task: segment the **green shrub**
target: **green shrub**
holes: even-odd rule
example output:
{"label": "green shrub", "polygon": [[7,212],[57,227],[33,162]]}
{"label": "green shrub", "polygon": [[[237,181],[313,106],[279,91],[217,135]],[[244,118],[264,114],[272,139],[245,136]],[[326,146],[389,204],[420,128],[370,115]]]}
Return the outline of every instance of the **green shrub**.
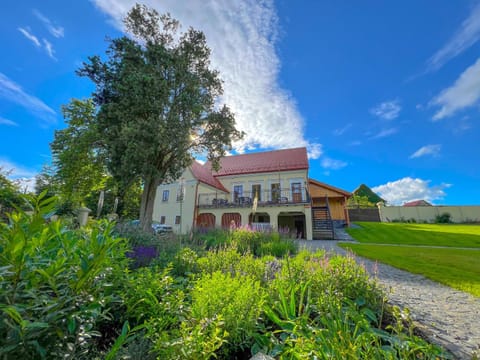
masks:
{"label": "green shrub", "polygon": [[445,212],[445,213],[440,214],[435,217],[435,223],[445,224],[453,222],[451,220],[451,216],[450,214]]}
{"label": "green shrub", "polygon": [[212,274],[206,274],[196,281],[195,285],[192,291],[192,321],[198,322],[219,317],[223,323],[223,328],[228,334],[228,343],[223,344],[221,352],[225,355],[231,354],[237,351],[250,347],[253,342],[253,336],[256,331],[257,321],[259,319],[265,298],[264,292],[260,285],[260,282],[249,276],[232,276],[228,273],[216,272]]}
{"label": "green shrub", "polygon": [[258,251],[259,256],[271,255],[280,258],[289,255],[295,254],[297,250],[297,247],[293,240],[283,240],[278,237],[278,240],[274,240],[266,242],[260,244]]}
{"label": "green shrub", "polygon": [[190,274],[198,271],[197,267],[197,261],[198,257],[197,253],[193,250],[187,247],[182,249],[175,255],[173,263],[173,273],[178,276],[186,276]]}
{"label": "green shrub", "polygon": [[[2,358],[91,358],[96,351],[108,349],[122,329],[122,324],[110,320],[111,309],[117,307],[119,301],[115,285],[128,261],[125,257],[126,243],[122,240],[111,236],[112,224],[101,222],[88,229],[70,230],[64,227],[60,221],[46,223],[44,219],[51,213],[55,206],[55,198],[44,199],[43,194],[36,198],[29,198],[33,215],[18,211],[9,215],[9,224],[0,223],[0,317],[0,336],[2,343],[0,354]],[[107,331],[104,325],[107,320],[110,324]]]}
{"label": "green shrub", "polygon": [[261,232],[256,231],[246,228],[240,228],[231,232],[230,236],[232,243],[236,244],[237,248],[240,253],[250,252],[255,255],[259,255],[259,249],[261,244],[265,239],[265,234]]}
{"label": "green shrub", "polygon": [[149,328],[156,332],[172,328],[180,323],[180,319],[183,315],[184,294],[181,288],[170,274],[171,269],[167,268],[162,270],[152,267],[144,267],[136,270],[128,275],[125,286],[121,295],[126,307],[126,314],[131,322],[135,324],[142,324],[150,321]]}
{"label": "green shrub", "polygon": [[203,246],[207,250],[214,249],[218,249],[229,245],[231,241],[229,236],[229,232],[221,229],[212,229],[204,233],[195,233],[194,235],[197,244]]}
{"label": "green shrub", "polygon": [[216,251],[212,250],[207,253],[202,257],[198,259],[197,263],[199,270],[202,274],[211,274],[220,271],[224,273],[228,273],[232,276],[251,276],[258,280],[263,282],[265,279],[266,267],[266,263],[263,259],[256,258],[250,253],[240,254],[233,245],[230,247]]}
{"label": "green shrub", "polygon": [[[255,335],[255,343],[252,349],[253,354],[260,351],[281,359],[301,359],[306,358],[331,359],[431,359],[450,358],[440,348],[427,343],[413,334],[412,327],[404,327],[405,315],[393,311],[393,322],[384,329],[381,329],[383,309],[374,296],[369,303],[362,297],[352,298],[369,292],[378,293],[371,281],[357,264],[348,260],[343,262],[340,257],[326,258],[320,253],[310,255],[302,253],[296,258],[285,262],[282,274],[272,282],[270,295],[265,304],[264,310],[267,321],[263,323],[262,331]],[[300,260],[305,264],[303,277],[305,281],[297,282],[301,274],[297,273]],[[353,281],[352,285],[344,288],[348,279]],[[341,269],[348,275],[339,275]]]}

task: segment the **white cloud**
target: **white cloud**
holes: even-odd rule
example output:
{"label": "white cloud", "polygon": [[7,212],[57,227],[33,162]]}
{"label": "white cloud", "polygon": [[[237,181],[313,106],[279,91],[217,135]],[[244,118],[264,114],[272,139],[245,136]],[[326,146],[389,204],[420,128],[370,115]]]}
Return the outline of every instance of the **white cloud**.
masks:
{"label": "white cloud", "polygon": [[420,148],[410,156],[411,159],[416,158],[427,155],[438,156],[440,152],[441,148],[441,144],[434,144],[432,145],[427,145]]}
{"label": "white cloud", "polygon": [[34,9],[33,12],[36,17],[43,23],[52,36],[56,37],[57,38],[63,38],[64,36],[64,28],[60,26],[55,26],[51,20],[38,11],[38,10]]}
{"label": "white cloud", "polygon": [[18,30],[37,47],[41,47],[41,44],[37,37],[30,32],[30,29],[26,28],[19,27]]}
{"label": "white cloud", "polygon": [[312,159],[316,159],[320,157],[323,153],[322,145],[317,143],[308,143],[307,148],[307,153],[308,157]]}
{"label": "white cloud", "polygon": [[472,10],[467,18],[462,23],[460,27],[448,42],[427,61],[427,71],[433,71],[437,70],[450,60],[465,51],[477,42],[480,38],[480,3],[478,3]]}
{"label": "white cloud", "polygon": [[35,188],[37,171],[36,171],[14,163],[4,158],[0,158],[0,168],[2,172],[6,172],[8,178],[17,184],[22,192],[34,192]]}
{"label": "white cloud", "polygon": [[[229,106],[235,115],[238,128],[246,133],[245,138],[235,146],[238,151],[259,147],[279,149],[306,146],[312,159],[321,155],[321,146],[306,139],[304,133],[304,122],[290,93],[280,86],[278,80],[280,68],[280,62],[275,50],[275,45],[278,29],[278,20],[273,0],[258,1],[254,0],[231,1],[227,0],[186,1],[170,0],[146,0],[145,4],[156,9],[161,13],[169,12],[183,24],[184,29],[191,26],[205,33],[211,52],[212,67],[218,69],[224,82],[224,93],[221,100]],[[130,8],[135,4],[136,0],[93,0],[99,9],[113,18],[116,27],[122,29],[122,19]]]}
{"label": "white cloud", "polygon": [[49,41],[44,38],[41,40],[43,40],[44,46],[46,51],[50,58],[54,59],[52,60],[57,60],[55,56],[54,55],[55,52],[52,45]]}
{"label": "white cloud", "polygon": [[18,123],[15,122],[11,120],[3,118],[4,117],[0,117],[0,125],[17,126],[18,126]]}
{"label": "white cloud", "polygon": [[46,124],[56,122],[55,115],[56,115],[55,111],[38,98],[25,92],[21,87],[5,75],[0,72],[0,97],[22,106],[35,115],[41,118]]}
{"label": "white cloud", "polygon": [[438,106],[442,107],[433,115],[433,120],[436,121],[451,116],[458,111],[476,105],[480,98],[480,57],[474,64],[466,69],[455,82],[452,86],[443,90],[440,94],[431,101],[430,105]]}
{"label": "white cloud", "polygon": [[388,204],[395,205],[400,205],[406,202],[421,199],[431,202],[443,199],[446,194],[444,190],[452,185],[443,183],[442,185],[430,186],[430,180],[425,180],[417,178],[406,177],[401,179],[378,186],[372,188],[373,191],[388,202]]}
{"label": "white cloud", "polygon": [[396,128],[388,128],[380,131],[376,134],[370,137],[369,139],[377,139],[387,137],[392,135],[398,132],[398,129]]}
{"label": "white cloud", "polygon": [[332,159],[328,157],[323,157],[321,161],[321,166],[326,169],[338,170],[348,165],[346,162],[339,160]]}
{"label": "white cloud", "polygon": [[402,108],[401,107],[398,99],[395,100],[385,101],[370,109],[370,113],[377,117],[378,117],[384,120],[392,120],[398,117]]}
{"label": "white cloud", "polygon": [[335,129],[333,132],[334,135],[336,136],[340,136],[344,134],[344,133],[352,127],[352,125],[353,124],[349,123],[344,126],[345,127]]}

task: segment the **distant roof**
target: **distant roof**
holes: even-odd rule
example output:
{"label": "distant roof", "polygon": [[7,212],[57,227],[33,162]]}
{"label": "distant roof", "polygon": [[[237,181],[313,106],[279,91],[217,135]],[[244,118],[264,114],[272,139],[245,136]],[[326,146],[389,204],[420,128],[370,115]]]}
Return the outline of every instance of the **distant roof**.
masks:
{"label": "distant roof", "polygon": [[194,161],[191,166],[191,170],[194,177],[201,182],[228,193],[229,192],[212,174],[210,168],[203,165],[196,161]]}
{"label": "distant roof", "polygon": [[341,194],[345,196],[350,197],[352,196],[352,193],[349,192],[333,186],[316,180],[311,178],[309,178],[309,183],[312,184],[322,187]]}
{"label": "distant roof", "polygon": [[414,200],[416,201],[407,202],[403,204],[404,207],[408,207],[423,206],[431,206],[433,205],[424,200]]}
{"label": "distant roof", "polygon": [[[274,172],[298,170],[305,170],[309,168],[306,147],[297,148],[264,152],[246,154],[231,156],[226,156],[220,159],[220,170],[214,173],[215,176],[222,176],[270,172]],[[203,167],[211,168],[211,165],[208,161]]]}

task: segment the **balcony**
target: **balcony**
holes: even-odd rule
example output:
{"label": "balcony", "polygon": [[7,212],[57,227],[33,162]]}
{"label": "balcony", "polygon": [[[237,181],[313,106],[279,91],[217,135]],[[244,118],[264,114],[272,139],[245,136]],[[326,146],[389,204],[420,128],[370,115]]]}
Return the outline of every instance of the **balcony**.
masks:
{"label": "balcony", "polygon": [[303,187],[292,189],[287,189],[265,190],[259,193],[257,192],[244,191],[241,193],[235,193],[225,194],[213,193],[199,194],[197,204],[199,208],[228,208],[253,207],[254,199],[257,198],[257,207],[287,206],[290,205],[306,204],[310,203],[310,198],[307,189]]}

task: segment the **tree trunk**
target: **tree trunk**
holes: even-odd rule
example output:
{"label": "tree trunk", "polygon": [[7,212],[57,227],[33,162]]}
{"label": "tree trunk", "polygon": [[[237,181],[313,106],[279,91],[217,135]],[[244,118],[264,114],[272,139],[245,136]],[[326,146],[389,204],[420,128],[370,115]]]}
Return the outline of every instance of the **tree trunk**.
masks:
{"label": "tree trunk", "polygon": [[145,178],[143,191],[141,199],[140,208],[140,223],[142,230],[148,232],[152,232],[151,226],[152,222],[153,210],[157,188],[160,182],[157,178],[151,177],[146,179]]}

